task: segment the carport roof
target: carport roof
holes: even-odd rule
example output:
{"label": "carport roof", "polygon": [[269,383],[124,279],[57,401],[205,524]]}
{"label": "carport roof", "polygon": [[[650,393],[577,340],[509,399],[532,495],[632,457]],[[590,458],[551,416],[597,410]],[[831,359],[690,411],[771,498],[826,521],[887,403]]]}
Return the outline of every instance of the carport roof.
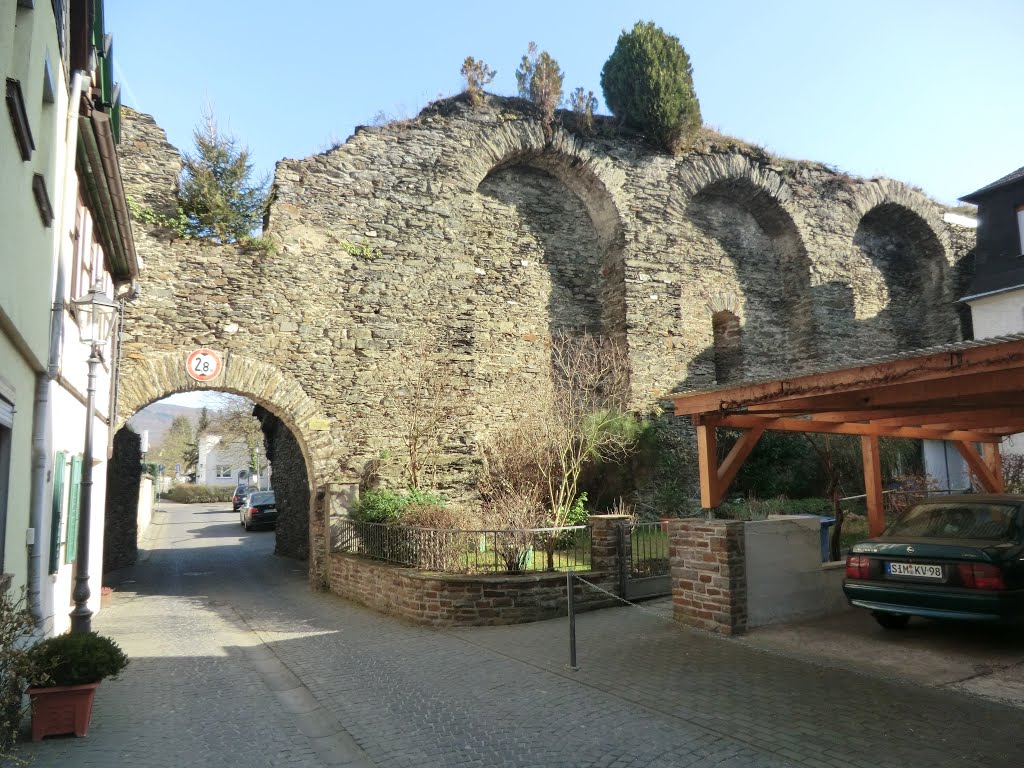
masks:
{"label": "carport roof", "polygon": [[[881,526],[877,447],[878,436],[952,440],[985,490],[997,493],[1003,491],[997,444],[1004,436],[1024,431],[1024,334],[933,347],[904,355],[880,358],[851,367],[780,379],[755,381],[681,394],[674,397],[676,415],[689,415],[697,428],[701,467],[702,503],[705,507],[717,507],[743,462],[765,430],[860,435],[862,439],[870,518],[872,483],[878,485],[878,508],[871,530]],[[717,460],[715,430],[718,426],[747,430],[719,467]],[[981,455],[973,444],[982,444]]]}

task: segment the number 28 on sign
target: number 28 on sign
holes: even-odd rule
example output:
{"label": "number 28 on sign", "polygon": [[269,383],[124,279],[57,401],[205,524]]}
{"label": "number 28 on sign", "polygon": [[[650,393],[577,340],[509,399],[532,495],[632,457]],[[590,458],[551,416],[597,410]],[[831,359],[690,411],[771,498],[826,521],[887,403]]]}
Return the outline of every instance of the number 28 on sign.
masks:
{"label": "number 28 on sign", "polygon": [[200,348],[190,353],[186,362],[186,369],[189,376],[195,380],[203,382],[212,380],[220,373],[222,366],[221,356],[216,352],[206,348]]}

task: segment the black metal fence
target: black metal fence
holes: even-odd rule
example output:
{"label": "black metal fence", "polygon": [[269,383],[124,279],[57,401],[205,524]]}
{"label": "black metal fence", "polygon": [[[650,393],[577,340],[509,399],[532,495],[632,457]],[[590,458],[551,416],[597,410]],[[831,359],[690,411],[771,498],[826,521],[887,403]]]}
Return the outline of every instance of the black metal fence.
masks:
{"label": "black metal fence", "polygon": [[669,573],[669,539],[665,524],[661,522],[650,522],[646,523],[635,523],[629,528],[630,542],[630,572],[632,577],[637,578],[665,575]]}
{"label": "black metal fence", "polygon": [[463,574],[540,572],[547,571],[589,571],[591,542],[589,525],[580,526],[509,530],[463,530],[435,529],[347,520],[335,532],[337,549],[379,560],[424,570]]}

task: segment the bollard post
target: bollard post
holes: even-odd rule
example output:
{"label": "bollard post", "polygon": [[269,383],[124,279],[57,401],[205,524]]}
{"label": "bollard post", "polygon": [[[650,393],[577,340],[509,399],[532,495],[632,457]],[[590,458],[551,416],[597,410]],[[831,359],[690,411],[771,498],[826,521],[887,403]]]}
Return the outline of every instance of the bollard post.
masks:
{"label": "bollard post", "polygon": [[567,610],[569,622],[569,663],[568,668],[573,671],[578,671],[576,660],[575,612],[574,587],[574,572],[570,569],[567,573]]}

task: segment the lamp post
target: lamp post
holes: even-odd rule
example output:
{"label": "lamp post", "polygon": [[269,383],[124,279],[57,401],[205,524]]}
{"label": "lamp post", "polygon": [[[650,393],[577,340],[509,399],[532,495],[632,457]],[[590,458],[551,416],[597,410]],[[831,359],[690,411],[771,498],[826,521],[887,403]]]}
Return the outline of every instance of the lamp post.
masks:
{"label": "lamp post", "polygon": [[85,437],[80,487],[80,501],[78,525],[78,547],[73,595],[75,606],[70,615],[72,632],[87,633],[91,631],[92,612],[87,605],[90,596],[89,579],[89,569],[93,460],[93,433],[96,369],[101,360],[101,349],[110,336],[118,308],[118,304],[108,297],[98,283],[81,299],[73,301],[77,314],[81,341],[89,347]]}

